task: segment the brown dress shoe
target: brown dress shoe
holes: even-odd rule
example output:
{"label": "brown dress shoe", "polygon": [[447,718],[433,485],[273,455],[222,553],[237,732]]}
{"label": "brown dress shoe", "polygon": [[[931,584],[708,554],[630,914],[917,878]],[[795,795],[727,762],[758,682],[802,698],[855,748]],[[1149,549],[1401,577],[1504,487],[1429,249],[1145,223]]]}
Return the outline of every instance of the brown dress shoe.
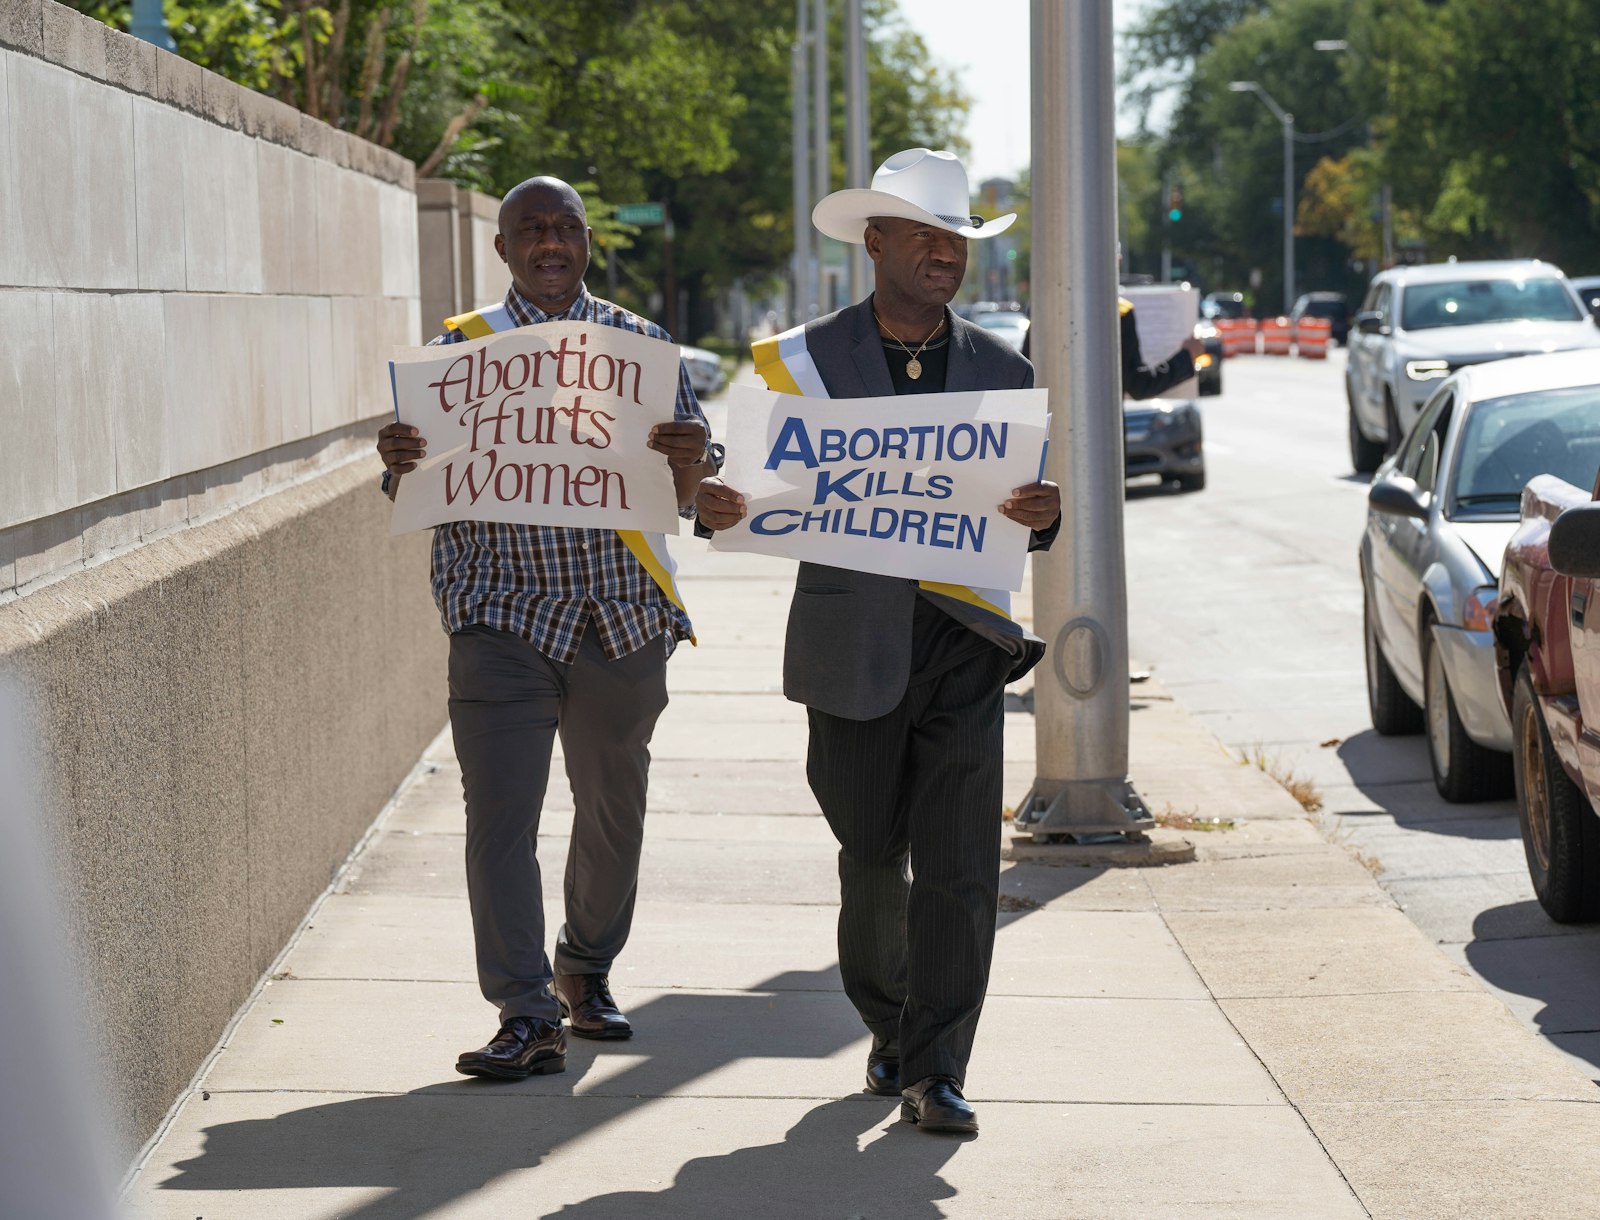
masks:
{"label": "brown dress shoe", "polygon": [[507,1079],[522,1079],[532,1075],[554,1074],[564,1071],[566,1050],[566,1031],[559,1021],[552,1022],[528,1017],[514,1017],[503,1024],[493,1040],[486,1047],[463,1053],[458,1059],[455,1070],[466,1075]]}
{"label": "brown dress shoe", "polygon": [[554,989],[563,1016],[567,1018],[574,1035],[592,1039],[626,1039],[632,1037],[632,1029],[628,1020],[619,1010],[609,990],[608,978],[603,974],[558,975],[554,979]]}
{"label": "brown dress shoe", "polygon": [[904,1089],[902,1093],[901,1119],[919,1126],[922,1131],[967,1134],[977,1133],[978,1125],[975,1113],[965,1100],[959,1087],[952,1078],[941,1076],[929,1076]]}

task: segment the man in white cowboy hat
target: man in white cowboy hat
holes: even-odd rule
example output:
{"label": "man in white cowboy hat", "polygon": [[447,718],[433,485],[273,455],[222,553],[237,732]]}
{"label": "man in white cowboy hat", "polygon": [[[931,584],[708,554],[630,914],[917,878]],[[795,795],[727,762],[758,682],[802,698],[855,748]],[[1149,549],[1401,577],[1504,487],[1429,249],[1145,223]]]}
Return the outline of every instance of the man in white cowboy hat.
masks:
{"label": "man in white cowboy hat", "polygon": [[[809,708],[808,779],[840,846],[841,910],[837,940],[845,989],[873,1036],[866,1072],[869,1092],[902,1097],[901,1117],[929,1131],[976,1132],[978,1120],[961,1093],[993,954],[1000,857],[1004,686],[1037,663],[1045,646],[1010,618],[1007,595],[801,563],[789,621],[785,654],[785,694]],[[757,370],[776,391],[842,398],[1031,387],[1033,367],[1003,342],[948,309],[966,271],[967,241],[1003,233],[1016,216],[987,221],[969,214],[969,180],[959,160],[949,152],[915,148],[891,156],[874,174],[872,189],[836,191],[816,205],[812,222],[829,237],[865,245],[875,267],[875,291],[866,300],[754,346]],[[1041,481],[1015,490],[999,511],[1034,530],[1033,546],[1048,546],[1059,527],[1059,489]],[[702,528],[725,529],[745,514],[744,498],[719,479],[707,479],[695,503]]]}

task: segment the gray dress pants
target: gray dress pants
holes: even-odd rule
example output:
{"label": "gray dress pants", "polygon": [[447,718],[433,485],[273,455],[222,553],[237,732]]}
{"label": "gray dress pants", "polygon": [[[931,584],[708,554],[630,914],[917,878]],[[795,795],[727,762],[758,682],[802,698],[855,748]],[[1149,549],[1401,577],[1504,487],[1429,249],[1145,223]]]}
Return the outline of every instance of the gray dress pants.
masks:
{"label": "gray dress pants", "polygon": [[622,659],[608,660],[591,623],[571,664],[555,662],[517,634],[475,625],[450,635],[449,710],[456,753],[462,769],[466,809],[466,868],[481,991],[506,1020],[519,1016],[559,1020],[558,1004],[548,988],[553,975],[546,949],[541,871],[534,851],[556,733],[560,734],[576,808],[564,884],[565,922],[557,937],[554,971],[564,974],[607,973],[629,934],[636,894],[652,730],[667,701],[665,639],[657,638]]}

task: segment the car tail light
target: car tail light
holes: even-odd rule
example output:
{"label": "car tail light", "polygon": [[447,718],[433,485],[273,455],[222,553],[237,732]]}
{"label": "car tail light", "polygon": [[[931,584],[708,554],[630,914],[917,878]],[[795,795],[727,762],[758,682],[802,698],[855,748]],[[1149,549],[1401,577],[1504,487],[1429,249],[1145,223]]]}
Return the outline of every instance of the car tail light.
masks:
{"label": "car tail light", "polygon": [[1486,585],[1478,588],[1467,598],[1464,605],[1463,624],[1466,629],[1476,631],[1486,631],[1491,630],[1498,603],[1499,589],[1494,585]]}

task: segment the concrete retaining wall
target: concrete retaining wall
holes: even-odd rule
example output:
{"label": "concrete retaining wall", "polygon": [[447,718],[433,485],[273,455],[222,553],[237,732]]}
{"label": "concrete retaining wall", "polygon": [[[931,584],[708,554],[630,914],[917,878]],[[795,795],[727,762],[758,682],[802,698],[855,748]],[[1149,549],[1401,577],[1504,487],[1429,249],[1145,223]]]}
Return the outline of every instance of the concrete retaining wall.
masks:
{"label": "concrete retaining wall", "polygon": [[498,227],[499,200],[443,180],[425,179],[416,183],[422,295],[421,317],[424,341],[443,330],[443,319],[502,301],[510,285],[509,273],[493,247]]}
{"label": "concrete retaining wall", "polygon": [[18,674],[32,704],[32,750],[65,880],[113,1105],[129,1151],[150,1134],[268,963],[444,721],[444,637],[427,589],[426,536],[390,541],[372,439],[390,401],[382,359],[391,345],[420,339],[416,206],[412,164],[45,0],[0,0],[0,325],[7,337],[0,370],[0,671]]}

